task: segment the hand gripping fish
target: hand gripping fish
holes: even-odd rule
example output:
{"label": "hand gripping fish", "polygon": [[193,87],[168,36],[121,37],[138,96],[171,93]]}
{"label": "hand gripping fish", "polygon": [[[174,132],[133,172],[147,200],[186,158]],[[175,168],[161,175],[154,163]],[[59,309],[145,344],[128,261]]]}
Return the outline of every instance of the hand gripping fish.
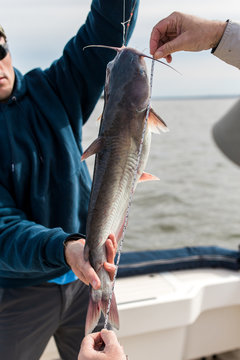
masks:
{"label": "hand gripping fish", "polygon": [[[116,57],[107,65],[104,95],[104,105],[98,138],[91,144],[83,154],[82,161],[96,153],[93,180],[86,229],[86,242],[84,250],[85,261],[89,260],[99,277],[102,285],[99,290],[90,289],[90,297],[86,321],[86,334],[94,329],[98,322],[102,311],[106,315],[108,302],[112,289],[112,283],[102,264],[106,261],[105,243],[110,233],[114,233],[118,242],[121,237],[137,165],[139,149],[142,137],[150,93],[149,84],[144,56],[135,49],[122,47],[124,48],[113,48],[118,51]],[[136,182],[151,180],[157,180],[157,178],[144,172],[150,148],[151,132],[168,131],[167,126],[163,121],[154,111],[150,109],[137,175]],[[109,317],[109,323],[119,329],[119,320],[116,300],[113,293]]]}

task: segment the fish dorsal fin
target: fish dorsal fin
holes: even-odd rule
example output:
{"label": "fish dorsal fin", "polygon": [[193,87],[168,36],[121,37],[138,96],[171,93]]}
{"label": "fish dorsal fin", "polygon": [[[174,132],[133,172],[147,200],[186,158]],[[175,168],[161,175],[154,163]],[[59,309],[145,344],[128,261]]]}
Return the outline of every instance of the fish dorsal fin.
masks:
{"label": "fish dorsal fin", "polygon": [[85,150],[81,158],[81,161],[85,160],[90,156],[95,154],[99,152],[103,149],[104,145],[104,138],[102,137],[98,137],[98,138],[94,140],[92,144]]}
{"label": "fish dorsal fin", "polygon": [[155,112],[151,107],[149,114],[148,121],[148,125],[151,131],[151,132],[156,133],[164,132],[168,132],[169,130],[167,127],[166,123],[163,121],[159,115],[155,113]]}
{"label": "fish dorsal fin", "polygon": [[143,172],[141,176],[142,177],[140,177],[138,182],[142,182],[149,181],[159,180],[159,178],[151,174],[144,172]]}

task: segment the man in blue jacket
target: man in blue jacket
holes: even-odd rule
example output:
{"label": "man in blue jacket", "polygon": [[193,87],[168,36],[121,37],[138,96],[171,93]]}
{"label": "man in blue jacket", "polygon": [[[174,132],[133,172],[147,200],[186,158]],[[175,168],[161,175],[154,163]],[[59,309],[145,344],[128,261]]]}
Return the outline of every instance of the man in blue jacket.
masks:
{"label": "man in blue jacket", "polygon": [[[13,360],[32,360],[39,359],[50,337],[54,335],[61,358],[65,360],[76,360],[84,332],[85,317],[88,303],[88,288],[84,282],[98,288],[99,280],[91,265],[83,260],[83,252],[85,227],[91,183],[86,164],[80,161],[82,153],[82,127],[89,117],[103,89],[106,65],[115,55],[111,50],[101,49],[92,49],[84,53],[83,47],[90,44],[100,44],[116,46],[122,46],[122,28],[123,0],[93,0],[91,10],[85,23],[74,37],[65,46],[62,57],[56,61],[46,70],[34,69],[23,76],[19,71],[13,68],[4,30],[0,27],[0,199],[0,359]],[[134,6],[134,0],[126,0],[126,18],[128,18]],[[136,19],[136,6],[128,34],[131,35]]]}

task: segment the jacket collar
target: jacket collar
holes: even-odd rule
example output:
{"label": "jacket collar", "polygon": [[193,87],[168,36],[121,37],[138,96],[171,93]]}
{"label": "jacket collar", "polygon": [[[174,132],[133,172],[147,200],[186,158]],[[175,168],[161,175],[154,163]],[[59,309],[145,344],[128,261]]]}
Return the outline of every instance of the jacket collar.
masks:
{"label": "jacket collar", "polygon": [[8,104],[10,104],[23,97],[23,96],[26,92],[26,83],[25,78],[20,71],[15,68],[14,67],[15,75],[15,81],[13,90],[11,95],[8,101]]}

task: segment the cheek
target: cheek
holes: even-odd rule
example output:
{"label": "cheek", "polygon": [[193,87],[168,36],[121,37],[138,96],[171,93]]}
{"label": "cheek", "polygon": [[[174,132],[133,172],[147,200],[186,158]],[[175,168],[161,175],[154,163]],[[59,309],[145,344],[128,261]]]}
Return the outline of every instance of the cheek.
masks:
{"label": "cheek", "polygon": [[14,83],[15,77],[14,68],[13,70],[12,61],[10,56],[9,53],[5,60],[4,65],[4,69],[9,78],[9,79],[12,85]]}
{"label": "cheek", "polygon": [[10,74],[10,79],[12,84],[14,84],[15,78],[15,73],[13,68],[11,65]]}

